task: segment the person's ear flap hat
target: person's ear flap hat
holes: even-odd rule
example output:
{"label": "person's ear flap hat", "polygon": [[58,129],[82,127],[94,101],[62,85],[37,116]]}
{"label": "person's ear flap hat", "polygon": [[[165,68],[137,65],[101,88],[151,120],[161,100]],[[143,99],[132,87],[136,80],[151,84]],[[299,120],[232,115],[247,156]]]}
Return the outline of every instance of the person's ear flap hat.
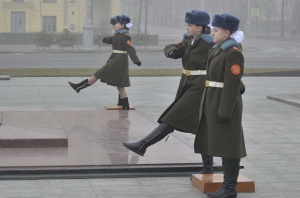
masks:
{"label": "person's ear flap hat", "polygon": [[112,25],[115,25],[117,23],[116,18],[119,16],[114,16],[116,17],[112,17],[110,20],[110,24]]}
{"label": "person's ear flap hat", "polygon": [[207,26],[210,22],[210,17],[207,12],[202,11],[198,10],[193,10],[190,12],[186,12],[185,18],[185,22],[189,24],[192,24],[202,26]]}
{"label": "person's ear flap hat", "polygon": [[116,22],[118,22],[118,23],[126,25],[126,24],[130,23],[130,18],[129,17],[125,15],[120,15],[122,16],[117,16],[116,18]]}
{"label": "person's ear flap hat", "polygon": [[216,14],[214,17],[211,25],[215,27],[218,27],[229,30],[233,33],[238,30],[239,26],[239,19],[232,15],[228,14],[219,14],[221,15]]}

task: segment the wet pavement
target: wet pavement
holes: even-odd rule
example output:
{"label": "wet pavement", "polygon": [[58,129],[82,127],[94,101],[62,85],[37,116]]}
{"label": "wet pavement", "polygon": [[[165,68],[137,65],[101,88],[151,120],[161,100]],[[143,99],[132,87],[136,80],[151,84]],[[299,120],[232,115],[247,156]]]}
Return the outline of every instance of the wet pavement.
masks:
{"label": "wet pavement", "polygon": [[[180,77],[131,77],[132,86],[127,89],[130,105],[135,107],[136,111],[107,111],[104,106],[117,103],[117,90],[113,87],[101,83],[97,83],[78,94],[68,86],[67,81],[79,82],[84,79],[79,77],[67,78],[12,78],[0,81],[0,106],[2,114],[2,127],[9,127],[33,131],[38,128],[55,133],[55,137],[61,137],[60,132],[64,130],[66,137],[71,137],[68,147],[46,148],[2,148],[0,153],[2,166],[10,166],[13,162],[23,166],[31,165],[36,163],[39,155],[37,150],[43,151],[44,157],[41,162],[55,165],[59,162],[78,164],[89,162],[96,165],[101,162],[125,164],[136,163],[159,163],[177,159],[170,162],[201,162],[199,155],[193,153],[193,135],[178,132],[174,132],[169,138],[167,142],[161,141],[157,145],[150,147],[144,157],[138,156],[120,146],[122,140],[135,140],[150,132],[157,125],[156,120],[174,99]],[[300,197],[300,158],[299,154],[300,144],[300,111],[299,106],[290,104],[299,104],[299,77],[243,77],[247,92],[243,95],[244,105],[243,124],[246,145],[248,156],[241,161],[241,165],[246,166],[240,172],[256,181],[256,193],[239,193],[238,198],[254,197],[259,198],[280,198],[284,197],[295,198]],[[144,198],[165,197],[180,198],[184,197],[197,198],[206,196],[192,186],[188,176],[176,177],[162,177],[162,175],[153,175],[153,177],[145,177],[129,176],[122,178],[49,179],[21,180],[0,180],[0,197],[83,197],[118,198],[135,197]],[[220,165],[220,159],[215,157],[215,163]],[[107,140],[113,141],[111,145]]]}
{"label": "wet pavement", "polygon": [[[196,158],[193,154],[193,150],[176,138],[169,138],[167,142],[162,141],[148,151],[146,157],[140,157],[130,152],[122,146],[122,142],[141,138],[147,135],[150,130],[154,129],[156,125],[135,111],[111,110],[99,110],[86,111],[26,111],[2,112],[2,125],[0,128],[0,157],[1,155],[0,167],[17,167],[22,169],[22,167],[79,166],[107,166],[145,164],[176,164],[195,163],[199,164],[201,160]],[[65,139],[67,140],[67,144],[62,144]]]}

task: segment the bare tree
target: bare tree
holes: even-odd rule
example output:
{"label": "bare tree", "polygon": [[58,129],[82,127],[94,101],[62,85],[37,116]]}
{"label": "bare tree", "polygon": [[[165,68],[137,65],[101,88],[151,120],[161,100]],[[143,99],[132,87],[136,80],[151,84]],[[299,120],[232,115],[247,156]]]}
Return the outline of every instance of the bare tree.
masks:
{"label": "bare tree", "polygon": [[280,36],[283,37],[284,37],[284,10],[285,0],[282,0],[281,11],[281,32]]}

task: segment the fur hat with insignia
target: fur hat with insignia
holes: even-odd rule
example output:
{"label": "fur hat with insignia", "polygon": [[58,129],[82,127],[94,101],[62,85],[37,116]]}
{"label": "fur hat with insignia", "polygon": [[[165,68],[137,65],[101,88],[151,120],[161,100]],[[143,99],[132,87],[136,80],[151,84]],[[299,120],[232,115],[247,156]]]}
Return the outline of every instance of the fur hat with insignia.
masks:
{"label": "fur hat with insignia", "polygon": [[112,17],[110,20],[110,24],[112,25],[115,25],[117,23],[116,20],[116,18],[119,16],[114,16],[116,17]]}
{"label": "fur hat with insignia", "polygon": [[210,17],[208,13],[203,11],[197,10],[193,10],[190,12],[186,12],[185,18],[185,22],[191,24],[202,26],[207,26],[210,22]]}
{"label": "fur hat with insignia", "polygon": [[130,23],[130,18],[128,16],[124,15],[119,15],[121,16],[116,16],[116,22],[122,24],[126,25],[126,24]]}
{"label": "fur hat with insignia", "polygon": [[219,14],[221,15],[216,14],[213,19],[212,24],[212,26],[217,27],[218,27],[229,30],[233,33],[234,32],[238,30],[239,26],[239,19],[232,15],[228,14]]}

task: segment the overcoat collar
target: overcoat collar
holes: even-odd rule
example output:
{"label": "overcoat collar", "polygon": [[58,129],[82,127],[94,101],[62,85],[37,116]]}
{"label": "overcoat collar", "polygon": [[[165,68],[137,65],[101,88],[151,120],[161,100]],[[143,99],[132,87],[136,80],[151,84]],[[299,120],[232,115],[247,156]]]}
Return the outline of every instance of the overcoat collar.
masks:
{"label": "overcoat collar", "polygon": [[129,33],[128,32],[128,30],[124,29],[119,29],[121,30],[117,30],[116,33],[123,34]]}
{"label": "overcoat collar", "polygon": [[200,32],[199,34],[194,37],[195,38],[191,37],[191,43],[194,38],[194,40],[193,44],[191,44],[191,47],[193,47],[197,42],[200,38],[202,34]]}
{"label": "overcoat collar", "polygon": [[221,50],[224,51],[226,51],[235,46],[235,47],[239,47],[240,49],[240,44],[239,44],[234,40],[230,38],[229,38],[227,39],[220,44],[215,44],[213,48],[213,52],[209,55],[212,55],[208,58],[210,59],[213,59],[215,56],[219,54]]}

